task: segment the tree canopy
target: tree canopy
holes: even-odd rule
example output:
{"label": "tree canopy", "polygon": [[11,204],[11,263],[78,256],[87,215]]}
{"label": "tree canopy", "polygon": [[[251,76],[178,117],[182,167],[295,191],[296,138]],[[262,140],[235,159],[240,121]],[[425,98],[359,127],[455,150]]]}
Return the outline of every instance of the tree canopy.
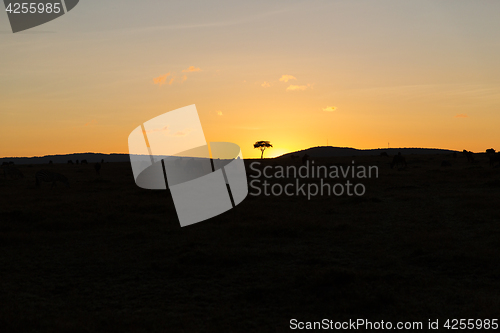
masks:
{"label": "tree canopy", "polygon": [[261,150],[261,159],[263,158],[263,154],[264,152],[267,148],[271,148],[273,147],[270,141],[258,141],[254,144],[254,148],[257,148]]}

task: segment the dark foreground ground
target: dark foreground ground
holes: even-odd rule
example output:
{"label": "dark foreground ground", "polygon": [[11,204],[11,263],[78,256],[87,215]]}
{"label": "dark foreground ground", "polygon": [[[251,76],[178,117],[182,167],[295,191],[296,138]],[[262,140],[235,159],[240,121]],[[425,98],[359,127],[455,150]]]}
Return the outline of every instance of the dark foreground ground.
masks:
{"label": "dark foreground ground", "polygon": [[[485,156],[478,156],[478,163],[468,163],[465,157],[435,156],[407,156],[408,166],[405,170],[389,169],[389,159],[382,157],[355,158],[357,164],[380,166],[379,178],[366,181],[367,193],[362,197],[285,197],[248,196],[240,206],[218,217],[181,229],[169,192],[143,190],[135,186],[129,163],[104,163],[100,177],[96,175],[92,165],[39,165],[19,167],[26,176],[22,179],[0,178],[0,332],[245,332],[288,331],[292,317],[300,321],[366,319],[374,321],[421,321],[426,328],[428,320],[440,319],[440,326],[447,319],[500,319],[500,168],[489,167]],[[34,173],[41,168],[51,168],[66,175],[71,180],[71,189],[60,185],[52,190],[47,183],[40,189],[35,188]],[[315,161],[320,163],[351,164],[352,157]],[[264,164],[291,164],[291,160],[268,160]],[[451,161],[452,167],[440,167],[443,159]]]}

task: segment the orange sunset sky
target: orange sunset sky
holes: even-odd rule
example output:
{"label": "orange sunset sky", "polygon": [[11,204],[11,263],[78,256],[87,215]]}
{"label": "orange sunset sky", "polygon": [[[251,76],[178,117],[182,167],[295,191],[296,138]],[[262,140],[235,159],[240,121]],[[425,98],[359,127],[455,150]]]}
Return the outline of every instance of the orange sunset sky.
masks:
{"label": "orange sunset sky", "polygon": [[180,1],[82,0],[74,10],[56,20],[24,32],[12,34],[5,11],[0,14],[0,157],[60,154],[83,152],[128,153],[127,141],[129,133],[142,123],[165,112],[196,103],[207,141],[229,141],[240,145],[244,157],[253,158],[261,156],[252,143],[267,139],[275,146],[263,155],[269,157],[314,146],[332,145],[361,148],[406,147],[421,147],[481,151],[492,147],[500,151],[500,2],[491,0],[471,1],[453,0],[307,1]]}

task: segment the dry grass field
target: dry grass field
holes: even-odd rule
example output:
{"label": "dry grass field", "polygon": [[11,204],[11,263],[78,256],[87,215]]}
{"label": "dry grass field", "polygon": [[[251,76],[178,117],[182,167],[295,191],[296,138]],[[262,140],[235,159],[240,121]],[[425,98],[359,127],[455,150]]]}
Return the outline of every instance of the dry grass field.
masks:
{"label": "dry grass field", "polygon": [[[423,321],[453,318],[500,318],[500,169],[489,166],[486,156],[478,154],[476,163],[468,163],[464,156],[416,155],[407,156],[408,166],[404,170],[390,169],[389,158],[382,156],[318,159],[315,164],[349,165],[354,158],[357,165],[379,165],[379,178],[364,181],[368,192],[362,197],[317,196],[312,198],[280,196],[249,196],[235,209],[207,221],[181,228],[169,192],[144,190],[136,187],[129,163],[105,163],[98,177],[92,165],[46,165],[18,166],[25,176],[21,179],[0,178],[0,332],[288,332],[290,319],[312,321],[326,318],[338,321],[360,318],[389,321]],[[60,184],[52,190],[48,182],[36,189],[34,174],[43,167],[67,175],[71,185],[69,189]],[[268,159],[262,165],[289,165],[292,160]],[[441,160],[449,160],[453,165],[442,168]]]}

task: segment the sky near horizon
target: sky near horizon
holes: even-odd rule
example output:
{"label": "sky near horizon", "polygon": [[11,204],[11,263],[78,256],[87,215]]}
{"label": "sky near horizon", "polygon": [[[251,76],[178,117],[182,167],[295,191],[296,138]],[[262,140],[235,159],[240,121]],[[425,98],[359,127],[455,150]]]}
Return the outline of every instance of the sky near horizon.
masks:
{"label": "sky near horizon", "polygon": [[470,1],[455,0],[307,1],[238,1],[82,0],[73,10],[60,18],[23,32],[12,34],[5,11],[0,14],[0,157],[33,156],[86,152],[128,153],[128,135],[140,124],[163,113],[196,103],[206,140],[234,142],[240,146],[244,157],[258,158],[261,152],[253,148],[254,141],[269,140],[274,146],[263,155],[270,157],[297,150],[327,145],[359,148],[418,147],[481,151],[492,147],[500,151],[500,27],[500,2],[492,0]]}

